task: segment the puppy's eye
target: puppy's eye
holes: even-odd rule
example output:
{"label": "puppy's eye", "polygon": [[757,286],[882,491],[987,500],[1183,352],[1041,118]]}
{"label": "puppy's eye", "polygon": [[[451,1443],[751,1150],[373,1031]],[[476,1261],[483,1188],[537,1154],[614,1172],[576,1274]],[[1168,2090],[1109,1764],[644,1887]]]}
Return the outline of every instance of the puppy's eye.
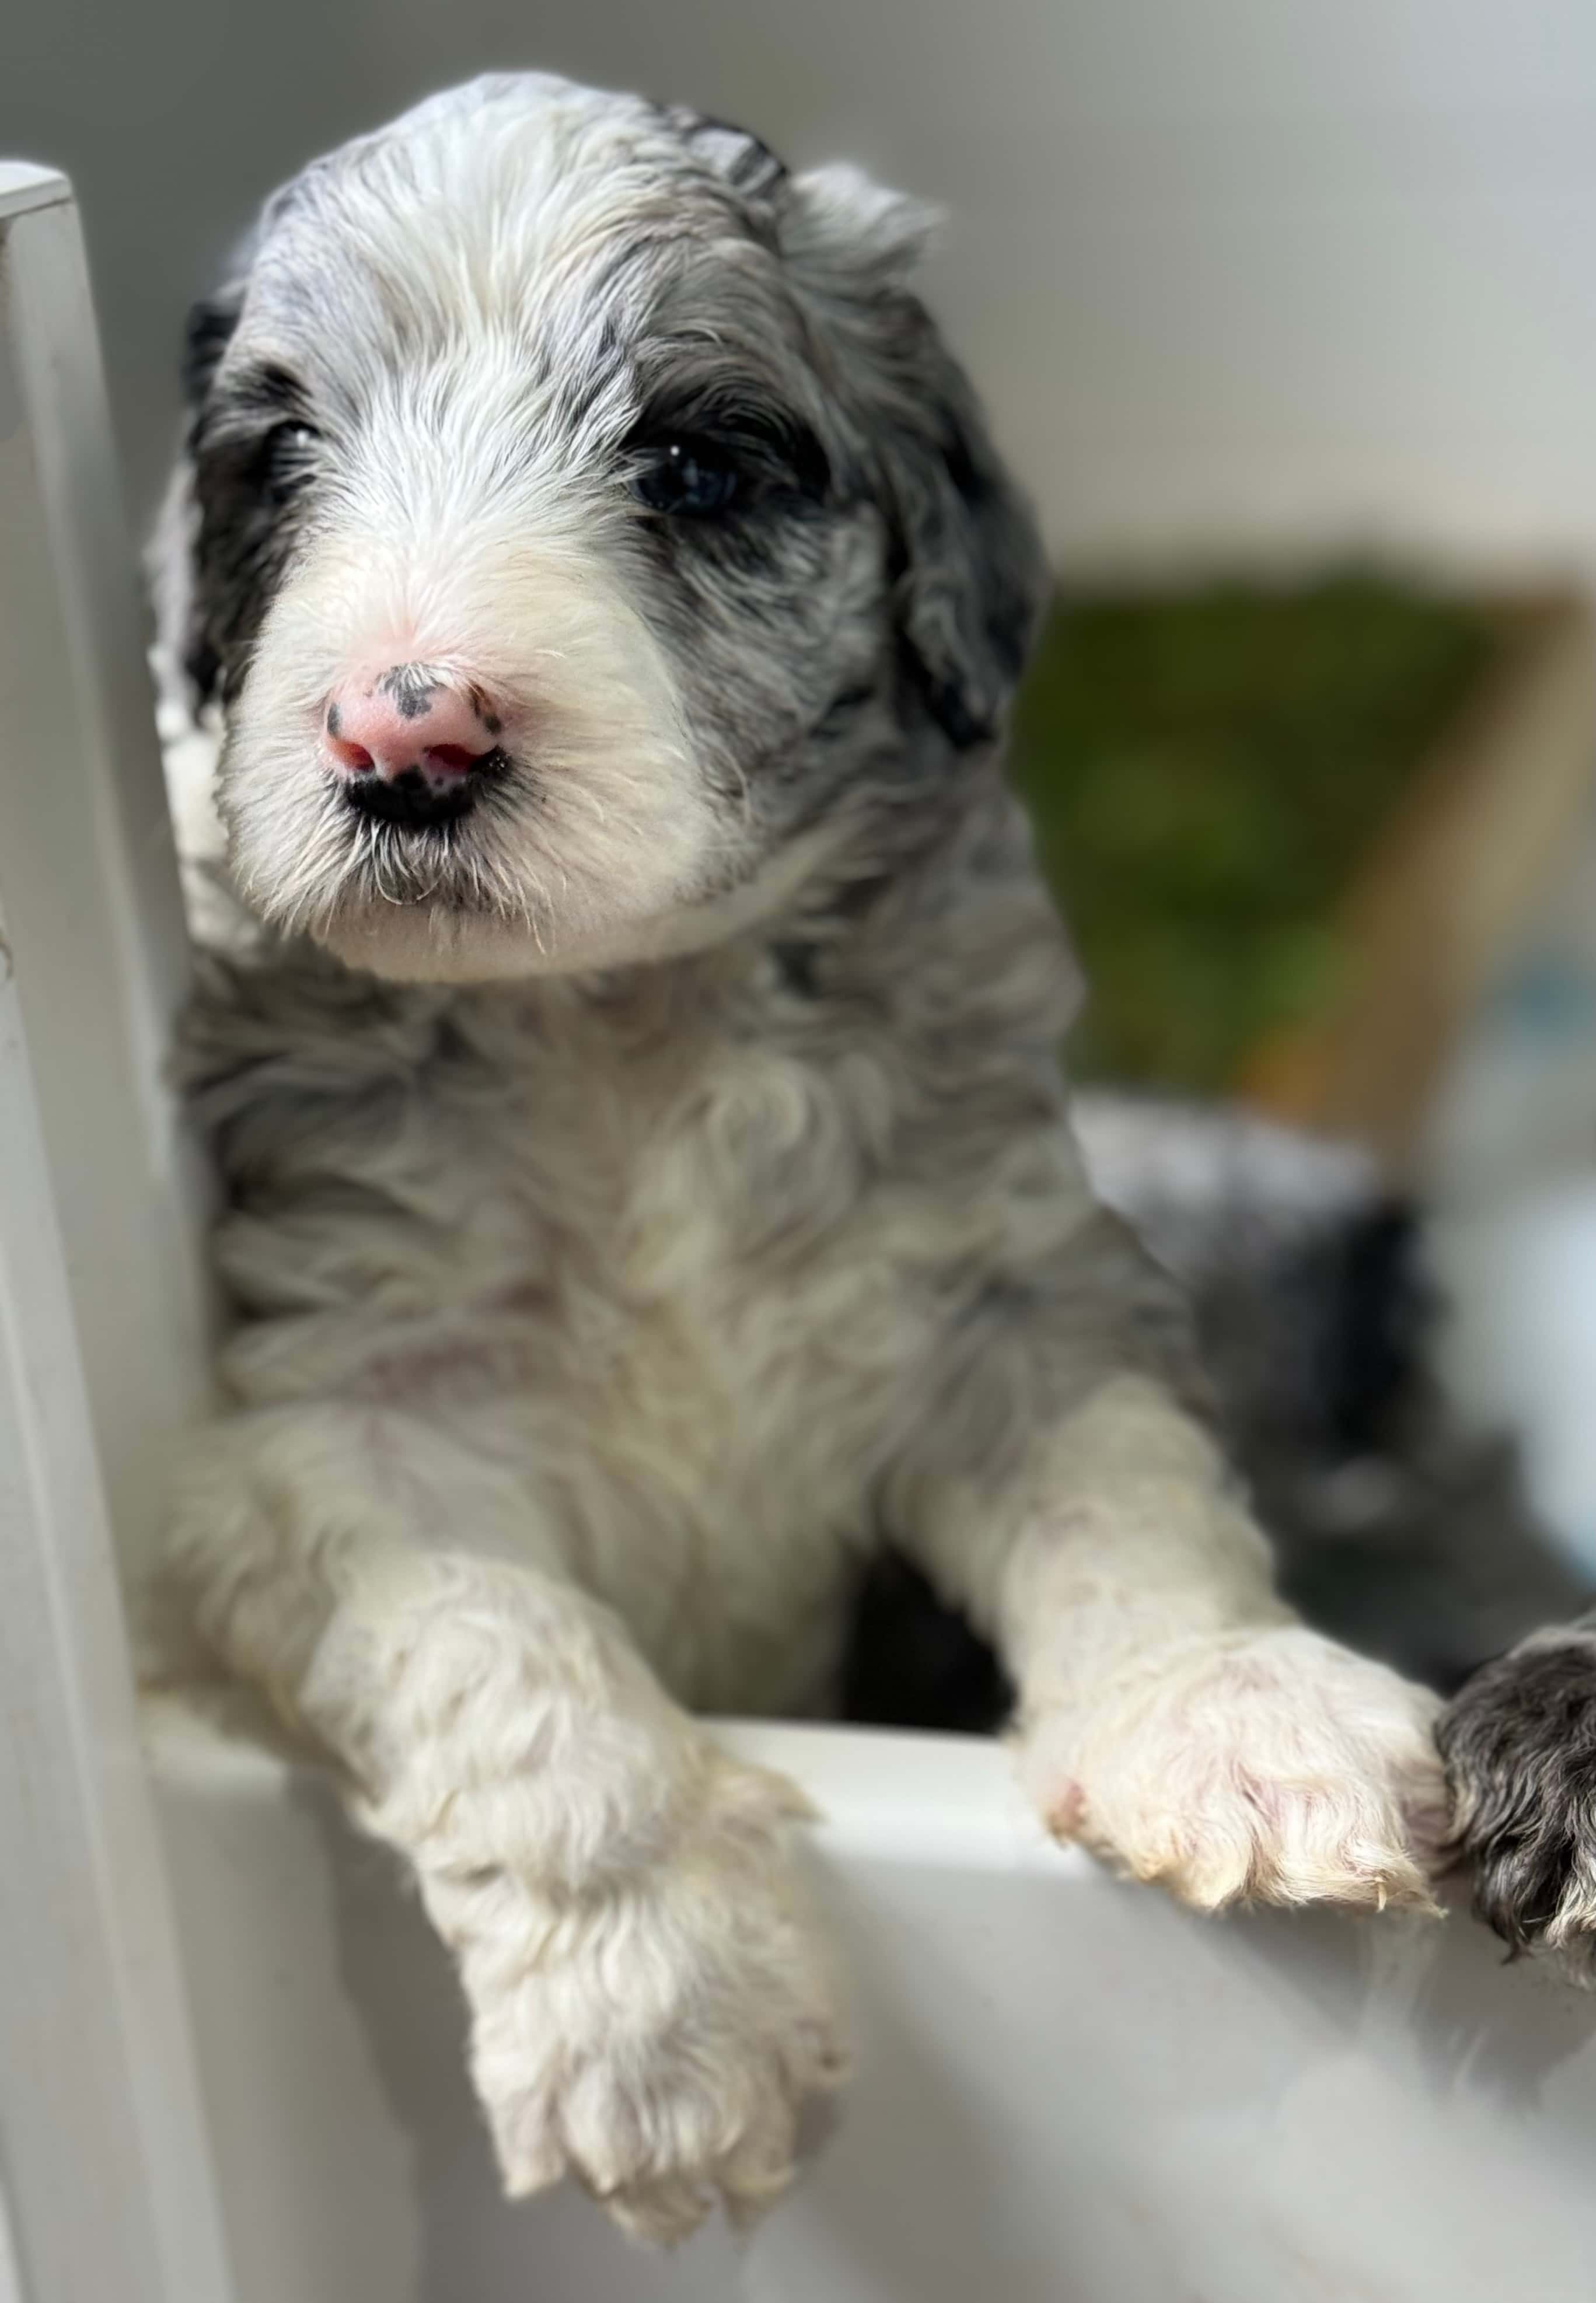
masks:
{"label": "puppy's eye", "polygon": [[740,475],[734,459],[711,443],[689,439],[672,439],[650,449],[636,480],[637,492],[650,510],[673,516],[708,517],[727,510],[738,494]]}
{"label": "puppy's eye", "polygon": [[308,425],[294,419],[274,426],[262,444],[258,469],[262,492],[275,504],[285,504],[305,484],[313,472],[316,449],[320,435]]}

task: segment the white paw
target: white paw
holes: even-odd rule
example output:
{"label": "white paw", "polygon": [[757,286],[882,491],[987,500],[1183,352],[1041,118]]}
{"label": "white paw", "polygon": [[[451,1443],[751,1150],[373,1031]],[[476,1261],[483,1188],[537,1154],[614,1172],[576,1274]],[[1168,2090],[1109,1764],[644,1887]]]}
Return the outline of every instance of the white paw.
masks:
{"label": "white paw", "polygon": [[798,2113],[806,2096],[838,2085],[847,2070],[826,1958],[807,1917],[787,1845],[793,1818],[806,1812],[799,1793],[781,1778],[715,1757],[708,1765],[704,1800],[671,1855],[594,1890],[565,1894],[506,1874],[422,1884],[431,1915],[459,1953],[471,2017],[472,2068],[509,2194],[524,2197],[572,2174],[634,2235],[664,2243],[685,2236],[718,2201],[739,2222],[760,2213],[792,2179]]}
{"label": "white paw", "polygon": [[1291,1624],[1181,1649],[1115,1675],[1073,1700],[1022,1721],[1018,1742],[1020,1770],[1048,1825],[1060,1838],[1078,1840],[1126,1874],[1159,1883],[1203,1910],[1245,1900],[1435,1909],[1426,1875],[1446,1826],[1446,1796],[1431,1730],[1437,1700],[1389,1671]]}

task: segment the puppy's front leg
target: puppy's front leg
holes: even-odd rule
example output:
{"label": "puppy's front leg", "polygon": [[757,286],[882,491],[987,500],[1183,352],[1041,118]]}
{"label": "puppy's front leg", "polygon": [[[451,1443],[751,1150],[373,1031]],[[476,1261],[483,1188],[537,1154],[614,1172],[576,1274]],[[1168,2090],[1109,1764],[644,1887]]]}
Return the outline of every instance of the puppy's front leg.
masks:
{"label": "puppy's front leg", "polygon": [[1244,1899],[1431,1907],[1423,1866],[1443,1826],[1443,1796],[1431,1730],[1433,1698],[1306,1630],[1272,1593],[1267,1549],[1207,1431],[1147,1376],[1111,1375],[1040,1438],[1005,1481],[945,1480],[925,1496],[919,1538],[933,1572],[995,1635],[1020,1693],[1017,1752],[1023,1776],[1051,1829],[1205,1909]]}
{"label": "puppy's front leg", "polygon": [[842,2069],[825,1963],[806,1918],[788,1843],[802,1800],[781,1778],[731,1763],[664,1694],[613,1618],[564,1579],[524,1490],[472,1454],[399,1416],[333,1409],[244,1416],[217,1429],[192,1467],[182,1494],[174,1555],[210,1643],[338,1761],[358,1818],[411,1865],[427,1912],[456,1955],[470,2012],[473,2073],[510,2192],[527,2195],[573,2172],[629,2228],[654,2239],[679,2237],[720,2197],[734,2213],[757,2210],[790,2178],[798,2105]]}

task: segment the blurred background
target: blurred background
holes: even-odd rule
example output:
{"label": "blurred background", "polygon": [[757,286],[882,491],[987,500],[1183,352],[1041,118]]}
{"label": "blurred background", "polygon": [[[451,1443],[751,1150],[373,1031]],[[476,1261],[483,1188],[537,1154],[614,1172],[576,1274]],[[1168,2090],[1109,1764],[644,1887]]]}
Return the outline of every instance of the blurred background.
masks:
{"label": "blurred background", "polygon": [[1088,1077],[1244,1106],[1358,1145],[1376,1191],[1416,1206],[1425,1270],[1447,1307],[1426,1349],[1449,1413],[1472,1432],[1509,1431],[1520,1450],[1526,1508],[1579,1588],[1596,1584],[1596,686],[1587,597],[1596,562],[1596,12],[1584,0],[42,0],[0,21],[0,149],[66,168],[83,207],[131,510],[148,519],[175,433],[182,318],[266,193],[302,162],[435,88],[486,68],[532,64],[687,102],[752,126],[796,165],[847,155],[948,211],[925,286],[1040,507],[1061,593],[1019,720],[1018,769],[1096,987],[1079,1058]]}
{"label": "blurred background", "polygon": [[1584,0],[12,0],[0,22],[0,142],[71,171],[84,206],[134,504],[149,502],[173,422],[173,351],[183,308],[266,190],[307,158],[435,87],[487,67],[534,64],[680,99],[747,122],[794,163],[849,155],[948,208],[950,224],[930,285],[1043,508],[1050,540],[1064,562],[1370,542],[1517,564],[1589,561],[1596,545],[1596,15]]}

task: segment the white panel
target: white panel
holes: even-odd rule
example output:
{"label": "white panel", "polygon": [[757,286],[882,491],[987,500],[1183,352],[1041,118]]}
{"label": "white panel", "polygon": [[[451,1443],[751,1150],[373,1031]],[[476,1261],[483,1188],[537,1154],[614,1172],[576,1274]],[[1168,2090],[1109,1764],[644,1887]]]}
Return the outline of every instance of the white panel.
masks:
{"label": "white panel", "polygon": [[131,615],[131,574],[119,534],[75,215],[63,179],[0,169],[0,2148],[23,2289],[33,2303],[226,2303],[230,2294],[175,1941],[142,1759],[95,1424],[131,1531],[144,1534],[180,1408],[193,1404],[192,1320],[162,1260],[183,1272],[174,1140],[155,1090],[154,1050],[175,975],[161,811]]}
{"label": "white panel", "polygon": [[59,179],[15,169],[0,173],[0,203],[34,198],[4,229],[0,378],[0,880],[15,997],[27,1041],[94,1418],[120,1549],[130,1570],[146,1562],[159,1533],[174,1436],[204,1396],[207,1378],[196,1235],[201,1201],[161,1073],[187,966],[181,907],[147,672],[133,564],[124,526],[76,213]]}
{"label": "white panel", "polygon": [[799,1727],[725,1728],[739,1754],[791,1772],[822,1815],[815,1845],[823,1904],[845,1955],[858,2068],[797,2190],[746,2240],[714,2224],[665,2257],[629,2244],[573,2187],[513,2206],[500,2198],[486,2131],[464,2079],[462,2007],[444,1953],[387,1857],[347,1829],[325,1785],[167,1716],[153,1749],[215,2079],[220,2162],[249,2246],[240,2272],[249,2303],[1590,2303],[1596,2248],[1596,2004],[1531,1962],[1505,1967],[1498,1943],[1458,1911],[1444,1923],[1314,1911],[1201,1919],[1051,1845],[1019,1801],[1007,1753],[990,1742]]}
{"label": "white panel", "polygon": [[25,2303],[21,2281],[20,2268],[11,2229],[11,2223],[4,2191],[0,2189],[0,2303]]}

